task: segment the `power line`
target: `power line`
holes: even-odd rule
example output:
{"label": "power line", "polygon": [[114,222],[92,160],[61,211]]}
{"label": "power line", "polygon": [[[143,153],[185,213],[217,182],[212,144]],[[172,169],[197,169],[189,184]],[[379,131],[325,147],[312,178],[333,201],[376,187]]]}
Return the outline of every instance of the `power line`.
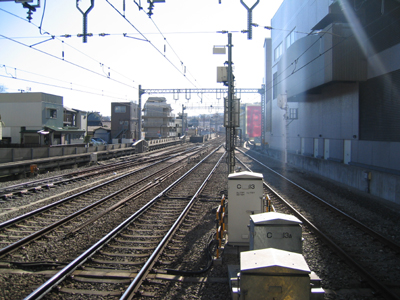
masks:
{"label": "power line", "polygon": [[[47,31],[42,34],[41,29],[42,31],[42,23],[44,16],[44,11],[43,12],[42,18],[40,26],[37,25],[31,22],[29,22],[25,19],[20,17],[19,16],[12,13],[1,8],[0,9],[0,10],[12,16],[20,19],[24,21],[25,22],[27,22],[33,26],[37,27],[42,35],[46,34],[52,37],[52,39],[56,39],[55,38],[59,41],[64,45],[66,45],[76,51],[99,64],[100,66],[104,66],[104,64],[97,60],[93,58],[93,56],[84,53],[78,49],[59,39],[54,35],[52,35],[48,32]],[[109,69],[130,81],[135,82],[134,80],[120,73],[113,69],[109,68]],[[61,35],[58,37],[64,37],[69,36],[64,34],[65,35]],[[8,38],[3,36],[3,37],[9,39],[14,40],[17,38]],[[47,41],[49,40],[45,40],[41,42],[36,44],[35,45],[42,43]],[[99,34],[99,36],[105,36],[105,34]],[[46,1],[44,5],[44,9],[45,10],[46,5]],[[34,45],[30,45],[29,47],[32,48]],[[132,87],[136,89],[136,88],[132,86],[129,87]],[[64,53],[63,51],[63,55],[64,57]],[[66,61],[64,59],[64,58],[62,60]],[[33,49],[38,50],[34,48],[33,48]],[[21,37],[24,38],[26,37]]]}
{"label": "power line", "polygon": [[[25,80],[22,78],[18,78],[17,75],[17,71],[20,72],[29,74],[34,75],[38,77],[41,77],[52,80],[67,84],[70,87],[61,87],[65,89],[73,90],[75,89],[71,86],[78,86],[89,89],[94,90],[100,90],[96,88],[91,87],[82,85],[67,81],[58,79],[56,78],[43,75],[24,70],[16,68],[10,66],[2,65],[0,68],[4,66],[5,72],[5,73],[12,77],[8,77],[8,78]],[[101,93],[104,94],[104,93],[118,95],[117,93],[101,90]],[[7,71],[7,68],[14,70],[14,75],[13,75]],[[100,93],[99,91],[96,95]],[[117,98],[120,99],[120,97]],[[58,87],[60,86],[55,86]],[[81,91],[83,90],[78,90]]]}
{"label": "power line", "polygon": [[41,19],[40,27],[39,25],[40,34],[42,34],[42,28],[44,16],[45,15],[46,5],[47,1],[45,0],[44,0],[44,4],[43,11]]}
{"label": "power line", "polygon": [[[218,31],[203,31],[205,32],[197,31],[188,31],[186,32],[163,32],[163,35],[183,35],[188,34],[192,35],[197,34],[218,34],[222,32]],[[141,35],[138,33],[106,33],[102,32],[104,33],[93,33],[89,35],[93,38],[99,36],[97,37],[102,37],[102,38],[110,36],[116,36],[129,37],[133,35]],[[70,39],[68,38],[80,38],[82,37],[78,34],[74,35],[74,34],[57,34],[52,36],[54,36],[54,37]],[[42,38],[42,36],[23,36],[21,37],[13,37],[11,38],[18,39],[33,39]],[[142,34],[146,35],[156,35],[161,34],[158,32],[149,32],[145,33]],[[230,31],[228,32],[235,33],[244,33],[241,31]],[[142,40],[143,42],[143,39],[139,39]]]}
{"label": "power line", "polygon": [[182,71],[169,59],[153,44],[150,40],[133,25],[114,5],[109,2],[109,0],[106,0],[106,1],[121,17],[125,20],[143,37],[144,41],[148,42],[151,46],[165,58],[178,72],[183,76],[194,86],[197,86],[185,75],[187,74],[182,73]]}
{"label": "power line", "polygon": [[[96,93],[83,90],[77,89],[70,87],[65,87],[47,83],[36,81],[26,79],[18,78],[11,78],[13,79],[26,82],[43,85],[52,87],[80,92],[93,95],[106,97],[114,99],[123,100],[128,100],[125,98],[123,98],[106,95],[103,93]],[[4,75],[0,75],[0,77],[9,78],[11,77]]]}
{"label": "power line", "polygon": [[[165,42],[166,42],[173,52],[180,62],[181,64],[184,68],[186,74],[186,67],[183,62],[182,60],[171,45],[167,39],[161,31],[155,22],[150,15],[149,19],[150,18],[153,24],[159,32],[163,38]],[[196,82],[197,82],[196,78],[188,71],[188,72],[193,78]],[[143,12],[145,13],[144,10]]]}
{"label": "power line", "polygon": [[132,88],[137,89],[136,87],[127,84],[112,78],[110,76],[104,75],[95,71],[89,69],[72,62],[64,59],[65,58],[60,58],[54,55],[39,49],[33,47],[5,36],[0,34],[0,37],[2,37],[9,40],[26,47],[32,49],[41,53],[49,56],[56,59],[67,63],[84,70],[102,77],[107,78],[122,85]]}

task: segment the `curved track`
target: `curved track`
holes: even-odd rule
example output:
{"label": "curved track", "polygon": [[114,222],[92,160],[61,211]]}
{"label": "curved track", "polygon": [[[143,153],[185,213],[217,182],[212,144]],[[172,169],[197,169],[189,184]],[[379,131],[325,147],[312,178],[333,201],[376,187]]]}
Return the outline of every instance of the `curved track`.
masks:
{"label": "curved track", "polygon": [[32,241],[40,237],[48,234],[58,227],[58,232],[53,235],[54,238],[64,235],[73,234],[83,227],[87,226],[109,211],[118,208],[147,190],[151,189],[165,177],[170,175],[180,168],[178,164],[189,157],[196,154],[196,151],[191,153],[179,153],[149,165],[133,171],[129,171],[125,174],[91,188],[67,197],[0,224],[0,233],[1,241],[0,258],[8,255],[15,250]]}
{"label": "curved track", "polygon": [[[121,299],[131,299],[138,291],[141,284],[157,261],[160,254],[170,241],[178,228],[183,222],[213,172],[225,154],[218,153],[217,149],[209,155],[133,214],[126,220],[45,283],[27,297],[26,299],[37,299],[50,292],[55,294],[48,297],[60,297],[60,293],[76,299],[81,295],[104,297],[121,297]],[[97,279],[99,273],[103,279],[100,283]],[[55,286],[59,287],[56,292],[52,291]],[[132,283],[128,285],[130,278],[134,278]],[[110,279],[104,280],[105,273]],[[84,269],[78,272],[78,267]],[[180,242],[174,239],[174,243]],[[159,263],[169,263],[165,261]]]}
{"label": "curved track", "polygon": [[[82,181],[93,177],[97,177],[101,175],[108,174],[129,168],[131,168],[145,164],[151,163],[160,159],[170,156],[172,151],[164,150],[155,151],[150,154],[137,154],[126,157],[122,157],[119,162],[103,165],[98,165],[87,168],[84,170],[74,171],[64,175],[53,176],[41,179],[31,180],[21,183],[0,188],[0,197],[6,200],[10,200],[14,197],[18,196],[22,196],[28,193],[50,188],[59,185],[68,184],[69,182]],[[197,147],[186,147],[185,146],[187,152]],[[183,149],[179,151],[185,151],[185,149]]]}

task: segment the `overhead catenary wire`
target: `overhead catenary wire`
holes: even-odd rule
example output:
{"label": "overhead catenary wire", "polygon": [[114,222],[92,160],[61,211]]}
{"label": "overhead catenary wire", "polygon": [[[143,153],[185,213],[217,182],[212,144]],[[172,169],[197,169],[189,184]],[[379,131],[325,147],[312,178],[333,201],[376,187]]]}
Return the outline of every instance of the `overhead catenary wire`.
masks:
{"label": "overhead catenary wire", "polygon": [[[165,36],[161,31],[160,29],[153,19],[154,18],[149,17],[153,24],[156,28],[163,38],[165,42],[166,42],[173,52],[180,62],[182,67],[183,65],[184,67],[184,72],[185,74],[187,70],[185,65],[182,60],[176,52]],[[197,83],[197,80],[189,70],[188,72],[193,78]]]}
{"label": "overhead catenary wire", "polygon": [[175,64],[168,58],[163,54],[161,50],[157,48],[154,44],[129,21],[113,4],[108,1],[110,0],[106,0],[107,3],[129,24],[143,37],[144,41],[148,42],[151,46],[169,62],[181,75],[185,77],[185,79],[189,81],[192,85],[196,87],[196,86]]}
{"label": "overhead catenary wire", "polygon": [[42,29],[43,21],[45,13],[46,7],[46,2],[48,1],[44,0],[43,12],[42,13],[41,22],[39,28],[40,34],[42,34]]}
{"label": "overhead catenary wire", "polygon": [[[185,31],[177,32],[173,31],[175,32],[163,32],[163,35],[183,35],[187,34],[191,35],[198,34],[211,34],[222,33],[219,31]],[[134,32],[128,33],[129,32],[121,33],[107,33],[101,32],[103,33],[95,33],[91,34],[93,38],[97,36],[102,38],[107,37],[116,36],[129,37],[135,35],[141,35],[137,32],[133,33]],[[80,38],[82,37],[78,34],[56,34],[52,36],[54,36],[60,38],[68,39],[71,38]],[[13,37],[11,38],[18,39],[33,39],[42,38],[42,36],[20,36],[18,37]],[[158,32],[147,32],[142,34],[146,35],[156,35],[161,34]],[[230,31],[228,32],[235,33],[239,33],[242,31]],[[1,7],[0,10],[2,10]],[[144,39],[139,39],[142,40]]]}
{"label": "overhead catenary wire", "polygon": [[15,40],[6,36],[0,34],[0,37],[2,37],[9,40],[26,47],[34,50],[51,57],[56,59],[67,63],[73,65],[71,66],[77,67],[86,71],[108,79],[125,86],[132,88],[137,89],[137,88],[133,86],[117,80],[109,77],[108,76],[95,71],[79,65],[78,64],[68,60],[61,58],[57,56],[44,51],[30,46],[21,42]]}
{"label": "overhead catenary wire", "polygon": [[[100,93],[101,92],[96,93],[78,89],[70,87],[58,86],[58,85],[42,82],[26,79],[12,77],[12,79],[37,84],[63,89],[70,90],[77,92],[81,92],[83,93],[90,94],[98,96],[102,96],[114,99],[121,100],[125,100],[126,102],[127,98],[126,97],[124,98],[107,95],[104,94],[104,92]],[[0,77],[9,78],[11,77],[4,75],[2,75],[0,74]]]}
{"label": "overhead catenary wire", "polygon": [[[180,68],[175,65],[172,61],[168,59],[164,53],[160,50],[142,33],[123,15],[107,0],[106,1],[138,32],[136,33],[120,33],[116,34],[112,33],[102,33],[96,34],[101,37],[116,35],[121,35],[125,37],[132,37],[128,35],[138,34],[142,36],[144,41],[148,42],[166,59],[171,63],[178,72],[183,76],[194,86],[197,85],[191,81],[186,74],[187,73],[192,77],[195,82],[197,82],[197,80],[187,67],[182,61],[167,39],[165,38],[164,34],[210,34],[221,33],[221,32],[210,31],[190,32],[178,32],[162,33],[161,31],[155,23],[153,19],[151,19],[155,26],[159,32],[149,33],[145,34],[161,34],[169,46],[173,51],[178,58],[180,62]],[[105,65],[98,61],[91,56],[86,54],[65,42],[65,45],[71,48],[80,53],[86,57],[97,62],[101,66]],[[75,35],[67,34],[61,35],[51,35],[51,39],[66,38],[70,38]],[[0,10],[20,19],[26,22],[26,20],[12,13],[0,8]],[[111,69],[112,73],[115,73],[129,80],[129,78],[120,73],[113,69]],[[33,38],[35,37],[9,37],[12,39],[16,40],[18,39]],[[37,27],[41,30],[40,26],[30,23],[31,24]],[[230,31],[228,32],[243,32],[243,31]],[[49,40],[49,39],[38,43],[43,43]],[[46,35],[51,33],[45,32]],[[80,35],[76,35],[77,37],[81,37]],[[62,54],[64,59],[64,51]],[[44,16],[44,12],[42,16]],[[224,31],[223,33],[228,31]],[[131,81],[134,82],[134,80]]]}
{"label": "overhead catenary wire", "polygon": [[[117,93],[98,89],[99,88],[91,87],[87,86],[56,78],[28,71],[13,67],[9,66],[2,64],[4,65],[0,65],[0,69],[4,68],[7,75],[11,76],[12,79],[23,80],[29,80],[18,76],[17,75],[17,71],[19,75],[21,73],[25,73],[39,77],[43,77],[43,78],[51,80],[56,81],[69,85],[69,87],[54,85],[52,86],[56,87],[71,90],[75,90],[81,92],[85,92],[82,90],[77,90],[77,89],[72,87],[72,86],[85,88],[91,90],[97,91],[99,92],[93,94],[99,95],[100,90],[102,94],[106,93],[108,95],[120,95],[119,97],[109,96],[114,98],[121,99],[122,95]],[[14,75],[13,75],[6,70],[10,69],[14,70]],[[10,77],[2,75],[4,76],[2,77],[6,77],[10,78]],[[39,84],[45,85],[45,83],[41,83]],[[88,91],[87,93],[92,93]]]}
{"label": "overhead catenary wire", "polygon": [[[25,19],[8,11],[1,8],[0,7],[0,11],[2,11],[25,22],[26,22],[35,27],[37,27],[42,35],[46,34],[52,37],[51,38],[51,39],[55,39],[63,44],[63,46],[65,45],[76,51],[86,57],[94,61],[100,65],[100,66],[104,65],[104,64],[93,57],[93,55],[89,55],[70,45],[64,41],[58,38],[59,37],[65,37],[65,34],[60,36],[52,35],[48,32],[47,31],[43,33],[41,32],[42,28],[42,21],[40,25],[40,26],[37,25],[32,22],[29,22]],[[132,79],[121,73],[117,71],[112,68],[110,68],[111,71],[123,77],[132,82],[136,81]],[[0,35],[0,39],[2,36],[3,38],[15,41],[19,38],[10,37],[6,37],[2,35]],[[23,46],[27,46],[33,49],[40,51],[40,50],[32,47],[35,45],[25,45]],[[64,52],[62,52],[62,60],[64,60],[65,62],[64,56]],[[130,87],[137,89],[136,87],[128,85]],[[43,10],[42,20],[43,21],[44,14]],[[49,40],[44,40],[46,41],[39,42],[42,43]],[[78,66],[80,65],[76,64],[74,65]],[[26,38],[24,37],[18,37],[21,38]],[[57,57],[52,55],[52,56],[57,58]],[[40,43],[35,44],[36,45]],[[45,10],[45,5],[44,8]],[[65,61],[68,62],[70,61]],[[96,73],[99,74],[101,73]],[[120,81],[115,81],[118,82]]]}

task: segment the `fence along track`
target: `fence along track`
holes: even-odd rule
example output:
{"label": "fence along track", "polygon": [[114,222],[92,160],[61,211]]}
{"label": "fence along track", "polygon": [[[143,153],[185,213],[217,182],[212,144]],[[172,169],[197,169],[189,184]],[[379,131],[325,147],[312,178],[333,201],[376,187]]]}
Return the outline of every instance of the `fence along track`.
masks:
{"label": "fence along track", "polygon": [[[167,156],[171,153],[163,153],[159,156],[155,157],[150,156],[136,158],[134,161],[124,161],[111,164],[91,167],[84,170],[76,171],[64,175],[60,175],[34,180],[0,188],[0,198],[10,201],[13,197],[17,195],[23,196],[29,192],[35,192],[39,190],[46,189],[59,185],[66,184],[72,181],[76,181],[85,180],[91,177],[113,172],[124,169],[156,161]],[[188,149],[182,151],[189,151],[194,148]]]}
{"label": "fence along track", "polygon": [[[49,292],[56,286],[61,286],[61,290],[68,293],[74,293],[78,295],[84,293],[90,295],[109,296],[120,296],[122,287],[126,288],[126,280],[135,277],[132,283],[125,292],[121,299],[128,299],[135,293],[151,267],[185,216],[217,166],[221,161],[224,154],[220,158],[205,180],[200,185],[197,191],[190,200],[183,200],[184,196],[177,199],[166,198],[164,195],[179,184],[185,185],[184,179],[196,170],[220,148],[220,146],[200,162],[136,212],[130,217],[91,247],[58,273],[28,296],[26,299],[39,299]],[[142,215],[147,211],[152,212],[158,206],[163,208],[170,226],[166,233],[163,222],[159,216],[157,219],[158,225],[153,223],[148,229],[139,226],[149,220]],[[104,254],[109,255],[108,251],[113,251],[113,247],[123,251],[112,259],[113,255],[108,256],[108,260],[111,260],[112,266],[105,267]],[[151,253],[133,253],[129,256],[123,252],[133,247],[138,247],[142,251],[152,248]],[[110,279],[103,287],[96,280],[96,274],[100,274],[103,279],[106,272]],[[183,202],[185,204],[182,212],[179,212],[179,216],[172,221],[170,217],[172,213],[176,214],[176,206],[182,207]],[[128,271],[137,264],[144,266],[137,269],[137,273]],[[68,275],[73,275],[68,279],[67,286],[62,287],[62,283]],[[74,271],[79,267],[83,265],[85,262],[85,271]],[[173,203],[173,208],[166,208],[168,203]],[[111,269],[119,269],[119,273],[112,273]],[[85,281],[82,285],[76,278],[82,280],[83,276]],[[149,239],[149,233],[156,233],[153,237]],[[133,242],[139,239],[138,243],[134,246]],[[159,239],[155,244],[152,239]],[[140,262],[134,262],[135,257]],[[79,287],[85,287],[84,291]],[[138,224],[140,219],[142,224]],[[120,260],[121,256],[125,259]],[[155,229],[156,225],[160,227]],[[98,251],[103,248],[102,252]]]}

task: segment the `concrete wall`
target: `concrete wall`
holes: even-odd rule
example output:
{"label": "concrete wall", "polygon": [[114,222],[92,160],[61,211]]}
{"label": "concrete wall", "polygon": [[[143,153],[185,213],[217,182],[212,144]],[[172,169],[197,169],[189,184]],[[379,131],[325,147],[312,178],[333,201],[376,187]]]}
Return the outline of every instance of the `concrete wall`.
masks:
{"label": "concrete wall", "polygon": [[[314,173],[352,187],[364,192],[368,192],[372,195],[400,204],[400,176],[398,175],[382,172],[364,167],[366,168],[351,165],[347,165],[337,162],[309,157],[293,154],[288,154],[288,164]],[[366,177],[366,173],[371,171],[371,179],[369,183]]]}
{"label": "concrete wall", "polygon": [[127,144],[114,144],[94,146],[84,147],[48,147],[26,148],[0,148],[0,163],[4,163],[36,159],[69,155],[111,150],[118,149],[123,149],[131,146],[131,142]]}
{"label": "concrete wall", "polygon": [[[347,165],[339,162],[291,153],[287,154],[287,163],[297,168],[302,169],[338,182],[364,192],[368,192],[372,195],[395,203],[400,205],[400,174],[391,173],[372,168],[369,166],[359,166],[352,164]],[[264,152],[272,158],[282,161],[284,161],[284,152],[276,149],[268,149]],[[367,181],[367,173],[371,173],[371,180]]]}

